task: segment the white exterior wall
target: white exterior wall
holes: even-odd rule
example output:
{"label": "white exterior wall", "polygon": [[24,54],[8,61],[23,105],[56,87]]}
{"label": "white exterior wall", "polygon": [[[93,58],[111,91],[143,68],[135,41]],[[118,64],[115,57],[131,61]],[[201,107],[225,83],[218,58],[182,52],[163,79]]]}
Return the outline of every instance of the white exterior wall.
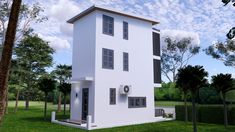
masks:
{"label": "white exterior wall", "polygon": [[[95,124],[99,127],[107,127],[119,125],[126,125],[135,123],[152,122],[154,121],[154,98],[153,75],[153,59],[152,36],[152,23],[147,22],[118,15],[112,14],[106,12],[96,11],[96,53],[95,82],[96,80],[95,89]],[[127,96],[142,97],[146,97],[147,107],[143,108],[128,108],[128,98],[124,96],[120,96],[119,91],[120,85],[132,85],[132,93]],[[106,48],[114,50],[114,70],[106,69],[102,69],[102,48]],[[102,33],[102,15],[104,14],[110,16],[114,18],[114,36],[106,35]],[[116,88],[117,98],[116,105],[109,105],[109,88]],[[129,71],[123,71],[123,52],[127,52],[129,55]],[[123,21],[128,22],[129,30],[129,36],[128,40],[123,39]]]}
{"label": "white exterior wall", "polygon": [[[95,25],[96,17],[94,12],[82,18],[74,23],[73,44],[73,48],[72,69],[72,79],[75,80],[80,80],[81,78],[88,77],[93,77],[94,79],[95,73],[95,41],[96,23]],[[72,84],[71,97],[71,108],[70,119],[75,120],[81,120],[82,102],[82,88],[89,88],[89,113],[93,118],[94,114],[94,102],[95,104],[94,97],[95,97],[94,92],[94,82],[81,82],[78,84]],[[78,97],[76,100],[76,93],[78,93]]]}

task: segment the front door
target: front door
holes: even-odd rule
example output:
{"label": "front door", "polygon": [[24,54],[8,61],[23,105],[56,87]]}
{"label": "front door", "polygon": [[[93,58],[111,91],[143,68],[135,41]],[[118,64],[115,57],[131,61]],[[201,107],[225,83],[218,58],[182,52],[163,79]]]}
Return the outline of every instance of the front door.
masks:
{"label": "front door", "polygon": [[88,107],[89,103],[88,105],[89,99],[89,89],[87,88],[83,88],[82,91],[82,120],[86,120],[88,113]]}

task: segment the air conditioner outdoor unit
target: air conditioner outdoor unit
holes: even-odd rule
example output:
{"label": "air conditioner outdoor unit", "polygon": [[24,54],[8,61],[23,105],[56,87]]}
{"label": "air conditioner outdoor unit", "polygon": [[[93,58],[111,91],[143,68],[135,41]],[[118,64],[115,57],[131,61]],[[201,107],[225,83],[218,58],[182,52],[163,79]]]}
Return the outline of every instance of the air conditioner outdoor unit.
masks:
{"label": "air conditioner outdoor unit", "polygon": [[121,85],[120,88],[119,93],[120,91],[120,94],[126,95],[131,93],[132,90],[131,85]]}

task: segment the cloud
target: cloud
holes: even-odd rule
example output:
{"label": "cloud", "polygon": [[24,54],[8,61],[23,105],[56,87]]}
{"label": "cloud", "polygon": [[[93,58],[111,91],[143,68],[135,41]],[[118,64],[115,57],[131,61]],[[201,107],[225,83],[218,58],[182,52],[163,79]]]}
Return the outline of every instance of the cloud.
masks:
{"label": "cloud", "polygon": [[39,38],[40,37],[45,40],[49,42],[49,46],[53,48],[54,50],[59,51],[66,50],[70,49],[70,42],[69,44],[68,40],[55,36],[45,36],[41,34],[39,34]]}
{"label": "cloud", "polygon": [[164,46],[164,39],[167,37],[169,37],[173,39],[174,40],[178,41],[184,38],[192,38],[192,44],[195,45],[199,45],[200,43],[200,39],[199,34],[195,32],[191,32],[180,30],[161,30],[161,42]]}

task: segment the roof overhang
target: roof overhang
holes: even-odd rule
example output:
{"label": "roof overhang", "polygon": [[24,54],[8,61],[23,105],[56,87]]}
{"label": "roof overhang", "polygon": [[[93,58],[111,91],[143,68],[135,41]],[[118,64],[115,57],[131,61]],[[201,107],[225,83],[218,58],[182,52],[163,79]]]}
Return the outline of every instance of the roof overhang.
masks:
{"label": "roof overhang", "polygon": [[76,79],[72,79],[71,78],[70,83],[78,83],[85,82],[89,82],[93,81],[93,77],[81,77],[83,78]]}
{"label": "roof overhang", "polygon": [[159,22],[150,18],[145,17],[136,15],[135,14],[127,13],[121,11],[117,11],[113,9],[99,6],[95,5],[93,6],[92,6],[84,11],[75,16],[67,21],[67,22],[72,24],[76,21],[87,15],[92,12],[96,10],[105,11],[103,12],[108,12],[124,16],[132,18],[141,20],[146,21],[152,23],[152,25],[160,24],[159,23]]}

